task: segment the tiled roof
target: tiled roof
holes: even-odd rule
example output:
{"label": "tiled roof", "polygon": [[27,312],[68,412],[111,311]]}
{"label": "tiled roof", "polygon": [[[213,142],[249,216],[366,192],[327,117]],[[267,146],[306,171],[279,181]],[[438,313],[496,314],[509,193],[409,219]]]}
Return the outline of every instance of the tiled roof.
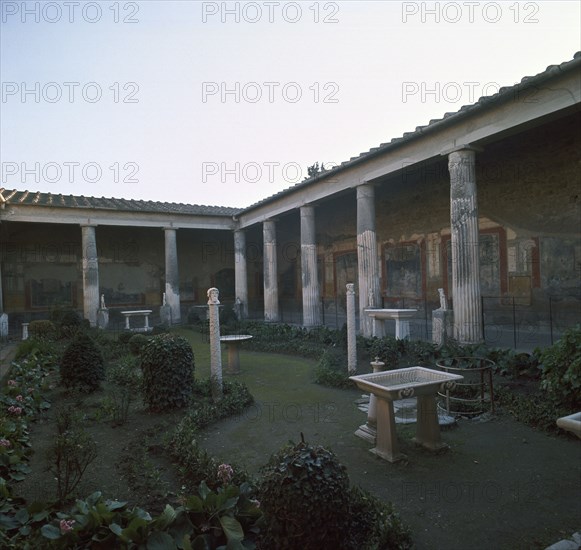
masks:
{"label": "tiled roof", "polygon": [[53,207],[86,208],[91,209],[157,213],[182,214],[209,216],[231,216],[237,213],[240,209],[228,207],[196,205],[151,201],[110,198],[100,197],[102,198],[22,191],[0,188],[0,203],[31,205]]}
{"label": "tiled roof", "polygon": [[534,76],[524,76],[518,84],[500,88],[498,92],[492,95],[481,97],[476,103],[462,106],[458,111],[445,113],[442,118],[430,120],[426,125],[416,127],[415,131],[404,133],[402,137],[392,138],[390,142],[383,143],[348,160],[333,168],[278,192],[241,210],[240,213],[246,212],[283,196],[291,193],[304,186],[308,186],[318,180],[340,171],[407,142],[442,126],[442,125],[456,122],[468,114],[487,107],[495,103],[504,101],[515,97],[517,93],[523,93],[532,87],[552,77],[581,65],[581,51],[574,53],[573,59],[557,65],[550,65],[542,72]]}
{"label": "tiled roof", "polygon": [[481,97],[476,103],[462,106],[458,111],[445,113],[442,118],[430,120],[426,125],[416,127],[415,131],[405,133],[400,137],[394,138],[354,157],[329,170],[280,191],[245,208],[238,208],[215,206],[192,205],[180,203],[168,203],[152,201],[132,200],[100,197],[101,198],[23,191],[0,189],[0,203],[24,204],[59,207],[91,208],[124,211],[168,213],[198,215],[218,215],[231,216],[243,213],[300,189],[328,176],[392,149],[444,125],[457,122],[463,117],[502,101],[509,100],[517,93],[521,93],[559,74],[573,69],[581,64],[581,52],[576,52],[572,59],[557,65],[550,65],[542,72],[534,76],[525,76],[515,85],[500,88],[498,92],[490,96]]}

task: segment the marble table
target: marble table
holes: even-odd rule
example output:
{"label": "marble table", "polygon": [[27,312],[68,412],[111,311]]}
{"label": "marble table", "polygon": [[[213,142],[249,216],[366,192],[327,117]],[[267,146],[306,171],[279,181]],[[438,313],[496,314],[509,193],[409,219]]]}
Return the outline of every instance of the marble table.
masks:
{"label": "marble table", "polygon": [[418,309],[365,309],[365,313],[373,319],[373,331],[372,335],[379,337],[385,336],[384,323],[385,320],[395,320],[395,337],[398,339],[404,339],[410,336],[409,318],[411,318],[417,313]]}
{"label": "marble table", "polygon": [[[120,312],[125,316],[125,329],[135,332],[148,332],[153,329],[149,326],[149,316],[152,312],[152,310],[134,310],[132,311],[124,311]],[[130,325],[130,317],[144,317],[144,327],[136,327],[132,328]]]}

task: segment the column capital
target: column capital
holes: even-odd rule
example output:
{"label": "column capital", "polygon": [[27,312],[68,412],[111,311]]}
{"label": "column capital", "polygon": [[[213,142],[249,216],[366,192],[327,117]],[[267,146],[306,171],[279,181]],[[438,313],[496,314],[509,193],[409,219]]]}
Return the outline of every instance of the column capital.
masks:
{"label": "column capital", "polygon": [[82,228],[88,227],[91,228],[95,228],[99,225],[95,223],[86,222],[88,223],[81,223],[78,225]]}
{"label": "column capital", "polygon": [[161,228],[163,229],[161,230],[165,231],[169,231],[170,230],[177,231],[178,228],[177,227],[169,226],[165,226]]}
{"label": "column capital", "polygon": [[458,145],[453,147],[449,149],[444,150],[439,154],[442,156],[448,156],[453,153],[464,151],[471,151],[475,153],[478,152],[483,152],[484,148],[481,146],[470,144],[464,144]]}
{"label": "column capital", "polygon": [[375,198],[375,185],[371,183],[367,182],[363,182],[356,186],[357,200],[367,198]]}

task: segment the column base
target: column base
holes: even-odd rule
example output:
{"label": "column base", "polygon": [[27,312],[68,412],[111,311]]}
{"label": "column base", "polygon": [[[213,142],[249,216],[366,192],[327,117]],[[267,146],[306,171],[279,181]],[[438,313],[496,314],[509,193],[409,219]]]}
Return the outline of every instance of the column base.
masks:
{"label": "column base", "polygon": [[358,437],[375,445],[376,443],[377,432],[375,428],[371,427],[366,424],[363,424],[358,428],[354,434]]}
{"label": "column base", "polygon": [[370,449],[370,452],[375,455],[391,463],[395,463],[407,459],[407,455],[399,452],[394,453],[392,452],[381,450],[377,448]]}
{"label": "column base", "polygon": [[416,437],[412,438],[412,442],[434,452],[445,450],[450,448],[448,444],[444,442],[440,441],[437,442],[420,440]]}

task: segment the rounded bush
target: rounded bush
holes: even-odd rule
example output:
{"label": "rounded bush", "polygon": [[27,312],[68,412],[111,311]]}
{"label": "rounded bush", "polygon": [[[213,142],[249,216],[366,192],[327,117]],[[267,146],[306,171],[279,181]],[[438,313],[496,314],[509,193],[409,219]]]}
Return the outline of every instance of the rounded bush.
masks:
{"label": "rounded bush", "polygon": [[161,334],[150,338],[141,353],[141,365],[143,372],[143,384],[144,400],[152,411],[162,411],[185,407],[190,403],[193,390],[194,364],[194,356],[191,346],[185,338],[172,334]]}
{"label": "rounded bush", "polygon": [[138,333],[133,335],[128,341],[129,348],[132,354],[137,356],[140,355],[144,347],[147,343],[149,339],[147,336]]}
{"label": "rounded bush", "polygon": [[293,447],[283,449],[273,457],[265,469],[259,499],[265,516],[266,526],[263,542],[265,548],[289,549],[299,548],[304,549],[341,548],[347,534],[349,510],[349,480],[346,470],[333,453],[320,446],[315,447],[303,442]]}
{"label": "rounded bush", "polygon": [[45,339],[49,340],[54,338],[56,334],[56,328],[53,322],[49,320],[36,320],[30,322],[29,327],[29,334],[31,338],[41,339]]}
{"label": "rounded bush", "polygon": [[85,391],[93,391],[98,389],[100,381],[104,379],[104,362],[103,357],[99,348],[87,334],[83,333],[78,333],[74,339],[65,350],[61,363],[60,369],[61,383],[66,387],[76,387]]}
{"label": "rounded bush", "polygon": [[118,336],[118,341],[123,344],[128,344],[130,339],[135,335],[135,333],[128,331],[123,331],[125,332],[121,332]]}

